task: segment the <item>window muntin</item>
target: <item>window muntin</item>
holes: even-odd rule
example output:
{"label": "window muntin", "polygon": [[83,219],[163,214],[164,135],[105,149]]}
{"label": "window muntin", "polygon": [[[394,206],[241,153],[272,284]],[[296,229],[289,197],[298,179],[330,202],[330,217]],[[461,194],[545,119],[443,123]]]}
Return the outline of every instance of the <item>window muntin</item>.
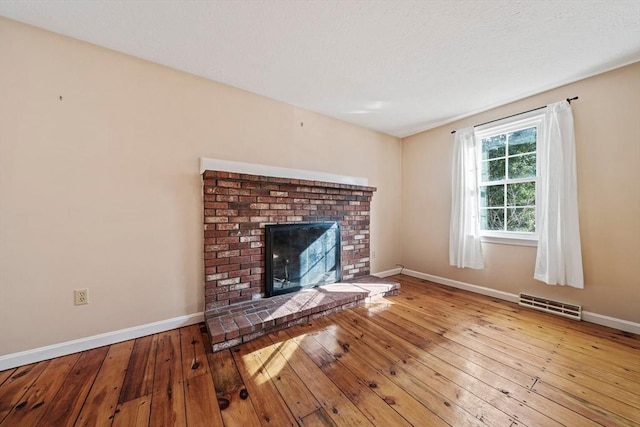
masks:
{"label": "window muntin", "polygon": [[538,115],[520,116],[476,130],[476,137],[480,140],[479,148],[480,152],[479,159],[480,229],[482,235],[487,236],[524,239],[535,239],[535,201],[537,169],[536,165],[537,155],[537,139],[540,132],[543,116],[538,111]]}

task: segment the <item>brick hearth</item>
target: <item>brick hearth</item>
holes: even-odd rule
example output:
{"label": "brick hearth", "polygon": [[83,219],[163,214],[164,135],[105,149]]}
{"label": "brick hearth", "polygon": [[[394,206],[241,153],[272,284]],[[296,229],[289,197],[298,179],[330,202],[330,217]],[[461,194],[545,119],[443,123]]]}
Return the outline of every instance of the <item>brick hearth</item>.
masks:
{"label": "brick hearth", "polygon": [[320,317],[363,304],[385,296],[397,295],[400,285],[395,282],[371,276],[365,276],[352,281],[326,285],[256,301],[248,301],[206,311],[206,321],[214,352],[222,350],[257,338],[271,332],[306,323]]}

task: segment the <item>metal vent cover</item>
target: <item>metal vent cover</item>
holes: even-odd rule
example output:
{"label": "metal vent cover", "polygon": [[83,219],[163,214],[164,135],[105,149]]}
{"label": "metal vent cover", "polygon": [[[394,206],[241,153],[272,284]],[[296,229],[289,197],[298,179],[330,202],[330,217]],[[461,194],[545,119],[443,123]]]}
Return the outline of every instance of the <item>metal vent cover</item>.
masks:
{"label": "metal vent cover", "polygon": [[528,294],[520,293],[519,297],[519,305],[529,307],[538,310],[577,320],[581,320],[581,306],[553,300],[545,298],[533,296]]}

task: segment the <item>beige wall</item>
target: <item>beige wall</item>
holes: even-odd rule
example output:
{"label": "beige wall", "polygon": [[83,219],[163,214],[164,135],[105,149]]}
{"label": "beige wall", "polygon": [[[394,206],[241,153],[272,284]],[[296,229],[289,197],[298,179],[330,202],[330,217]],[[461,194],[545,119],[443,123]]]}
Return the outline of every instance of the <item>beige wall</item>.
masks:
{"label": "beige wall", "polygon": [[[540,296],[554,298],[583,305],[583,310],[640,323],[640,62],[628,66],[553,90],[404,139],[402,155],[402,262],[408,269],[516,294],[522,291]],[[568,287],[550,286],[532,279],[536,248],[493,244],[483,244],[486,268],[481,271],[453,268],[448,265],[448,243],[450,204],[450,170],[453,137],[451,131],[513,114],[578,95],[580,99],[573,103],[577,149],[580,224],[585,280],[585,288],[581,290]]]}
{"label": "beige wall", "polygon": [[[400,140],[256,95],[4,19],[0,17],[0,354],[6,354],[203,311],[202,210],[199,157],[209,157],[369,178],[369,184],[379,188],[373,199],[371,245],[377,256],[372,261],[372,272],[391,270],[400,259],[400,214],[401,144]],[[90,305],[75,307],[71,296],[76,288],[89,288]]]}

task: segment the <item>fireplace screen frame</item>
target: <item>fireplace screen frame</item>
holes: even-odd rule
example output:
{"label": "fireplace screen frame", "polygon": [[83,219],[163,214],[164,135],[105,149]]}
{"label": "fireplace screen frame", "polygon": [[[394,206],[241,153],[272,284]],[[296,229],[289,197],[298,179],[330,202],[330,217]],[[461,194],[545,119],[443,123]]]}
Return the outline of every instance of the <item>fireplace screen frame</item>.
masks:
{"label": "fireplace screen frame", "polygon": [[[270,297],[298,291],[302,289],[316,287],[325,284],[340,282],[342,278],[341,253],[341,226],[340,222],[334,221],[328,222],[312,222],[298,223],[276,224],[265,224],[265,297]],[[334,262],[335,270],[335,280],[325,281],[321,281],[302,286],[298,285],[289,286],[278,289],[273,283],[278,281],[274,276],[274,256],[273,251],[277,233],[288,232],[297,229],[313,229],[316,228],[324,229],[325,233],[331,229],[335,229],[335,258],[329,259]]]}

